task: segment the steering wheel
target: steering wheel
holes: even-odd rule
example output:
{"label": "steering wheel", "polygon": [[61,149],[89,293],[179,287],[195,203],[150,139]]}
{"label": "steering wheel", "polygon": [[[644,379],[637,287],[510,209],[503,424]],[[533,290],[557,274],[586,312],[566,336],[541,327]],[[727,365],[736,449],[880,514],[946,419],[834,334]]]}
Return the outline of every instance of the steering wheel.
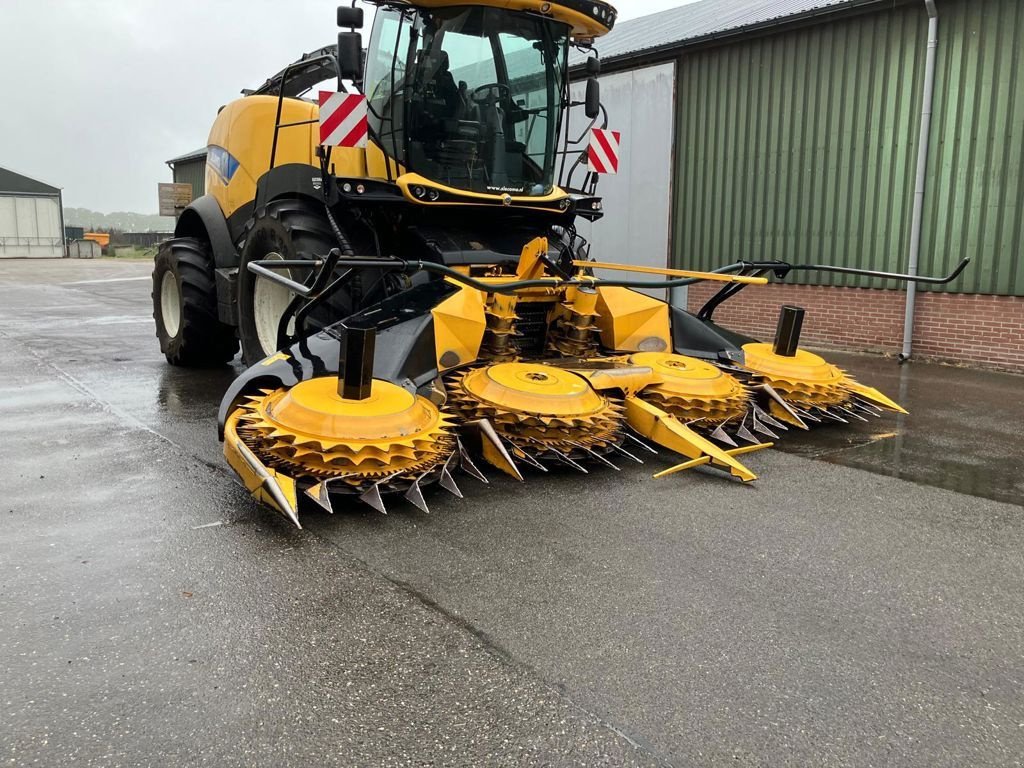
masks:
{"label": "steering wheel", "polygon": [[507,101],[511,101],[511,90],[509,86],[501,83],[491,83],[477,87],[471,92],[470,97],[475,103],[482,105],[495,102],[503,99]]}

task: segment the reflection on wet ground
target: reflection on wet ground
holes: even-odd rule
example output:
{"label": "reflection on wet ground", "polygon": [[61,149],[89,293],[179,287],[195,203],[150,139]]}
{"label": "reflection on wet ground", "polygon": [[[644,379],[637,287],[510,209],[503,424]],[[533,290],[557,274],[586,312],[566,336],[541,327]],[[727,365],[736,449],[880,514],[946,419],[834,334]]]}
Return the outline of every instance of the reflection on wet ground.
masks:
{"label": "reflection on wet ground", "polygon": [[221,398],[228,387],[244,368],[241,364],[205,370],[186,369],[165,365],[161,366],[157,392],[157,406],[166,416],[175,419],[192,419],[196,418],[209,419],[211,412],[215,415]]}
{"label": "reflection on wet ground", "polygon": [[888,413],[870,422],[821,426],[805,434],[790,430],[776,446],[782,451],[977,496],[1017,504],[1024,500],[1024,455],[1020,443],[1024,422],[1024,376],[975,370],[914,361],[901,366],[892,358],[827,351],[822,356],[851,372],[857,379],[884,392],[910,411],[909,416]]}

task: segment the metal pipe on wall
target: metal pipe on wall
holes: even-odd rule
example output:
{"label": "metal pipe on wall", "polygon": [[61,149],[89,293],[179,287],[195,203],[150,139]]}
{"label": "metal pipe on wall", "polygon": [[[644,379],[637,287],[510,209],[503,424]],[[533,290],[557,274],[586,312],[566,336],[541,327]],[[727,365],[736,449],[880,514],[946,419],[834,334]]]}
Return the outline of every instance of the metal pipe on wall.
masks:
{"label": "metal pipe on wall", "polygon": [[[930,147],[930,130],[933,106],[933,98],[938,40],[938,15],[935,0],[925,0],[925,6],[929,17],[927,49],[923,90],[914,203],[912,216],[910,250],[907,273],[913,275],[918,273],[927,163]],[[910,359],[912,353],[914,317],[916,302],[916,282],[909,282],[907,286],[902,351],[899,357],[901,363]]]}

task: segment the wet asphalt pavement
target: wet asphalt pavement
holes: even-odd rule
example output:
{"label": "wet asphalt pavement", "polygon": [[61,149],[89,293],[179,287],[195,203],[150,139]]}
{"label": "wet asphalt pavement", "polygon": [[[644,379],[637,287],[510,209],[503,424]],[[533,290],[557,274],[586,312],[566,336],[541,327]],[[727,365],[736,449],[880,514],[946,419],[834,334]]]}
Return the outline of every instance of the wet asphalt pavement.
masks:
{"label": "wet asphalt pavement", "polygon": [[846,355],[830,357],[909,406],[912,415],[788,438],[781,449],[746,457],[762,479],[746,487],[700,471],[655,481],[648,476],[669,460],[588,475],[557,473],[517,484],[492,472],[489,486],[460,477],[466,500],[430,492],[431,516],[398,504],[386,518],[366,509],[306,516],[302,532],[252,502],[225,468],[215,433],[215,408],[234,371],[189,372],[165,366],[152,331],[147,263],[0,261],[0,518],[0,763],[15,765],[910,765],[1020,765],[1024,757],[1024,507],[1024,455],[1017,440],[1024,421],[1024,378]]}

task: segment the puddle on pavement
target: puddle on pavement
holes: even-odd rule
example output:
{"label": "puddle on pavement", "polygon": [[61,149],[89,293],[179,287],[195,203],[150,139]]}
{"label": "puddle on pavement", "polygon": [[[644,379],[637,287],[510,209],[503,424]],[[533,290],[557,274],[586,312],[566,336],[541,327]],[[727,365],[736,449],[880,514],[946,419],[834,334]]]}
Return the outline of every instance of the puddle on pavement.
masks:
{"label": "puddle on pavement", "polygon": [[894,358],[826,352],[822,356],[849,371],[858,381],[877,388],[907,408],[909,416],[889,413],[865,423],[821,427],[804,434],[791,430],[777,445],[781,451],[1017,505],[1024,504],[1024,450],[1021,446],[1021,433],[1024,428],[1024,377],[917,362],[899,366]]}

